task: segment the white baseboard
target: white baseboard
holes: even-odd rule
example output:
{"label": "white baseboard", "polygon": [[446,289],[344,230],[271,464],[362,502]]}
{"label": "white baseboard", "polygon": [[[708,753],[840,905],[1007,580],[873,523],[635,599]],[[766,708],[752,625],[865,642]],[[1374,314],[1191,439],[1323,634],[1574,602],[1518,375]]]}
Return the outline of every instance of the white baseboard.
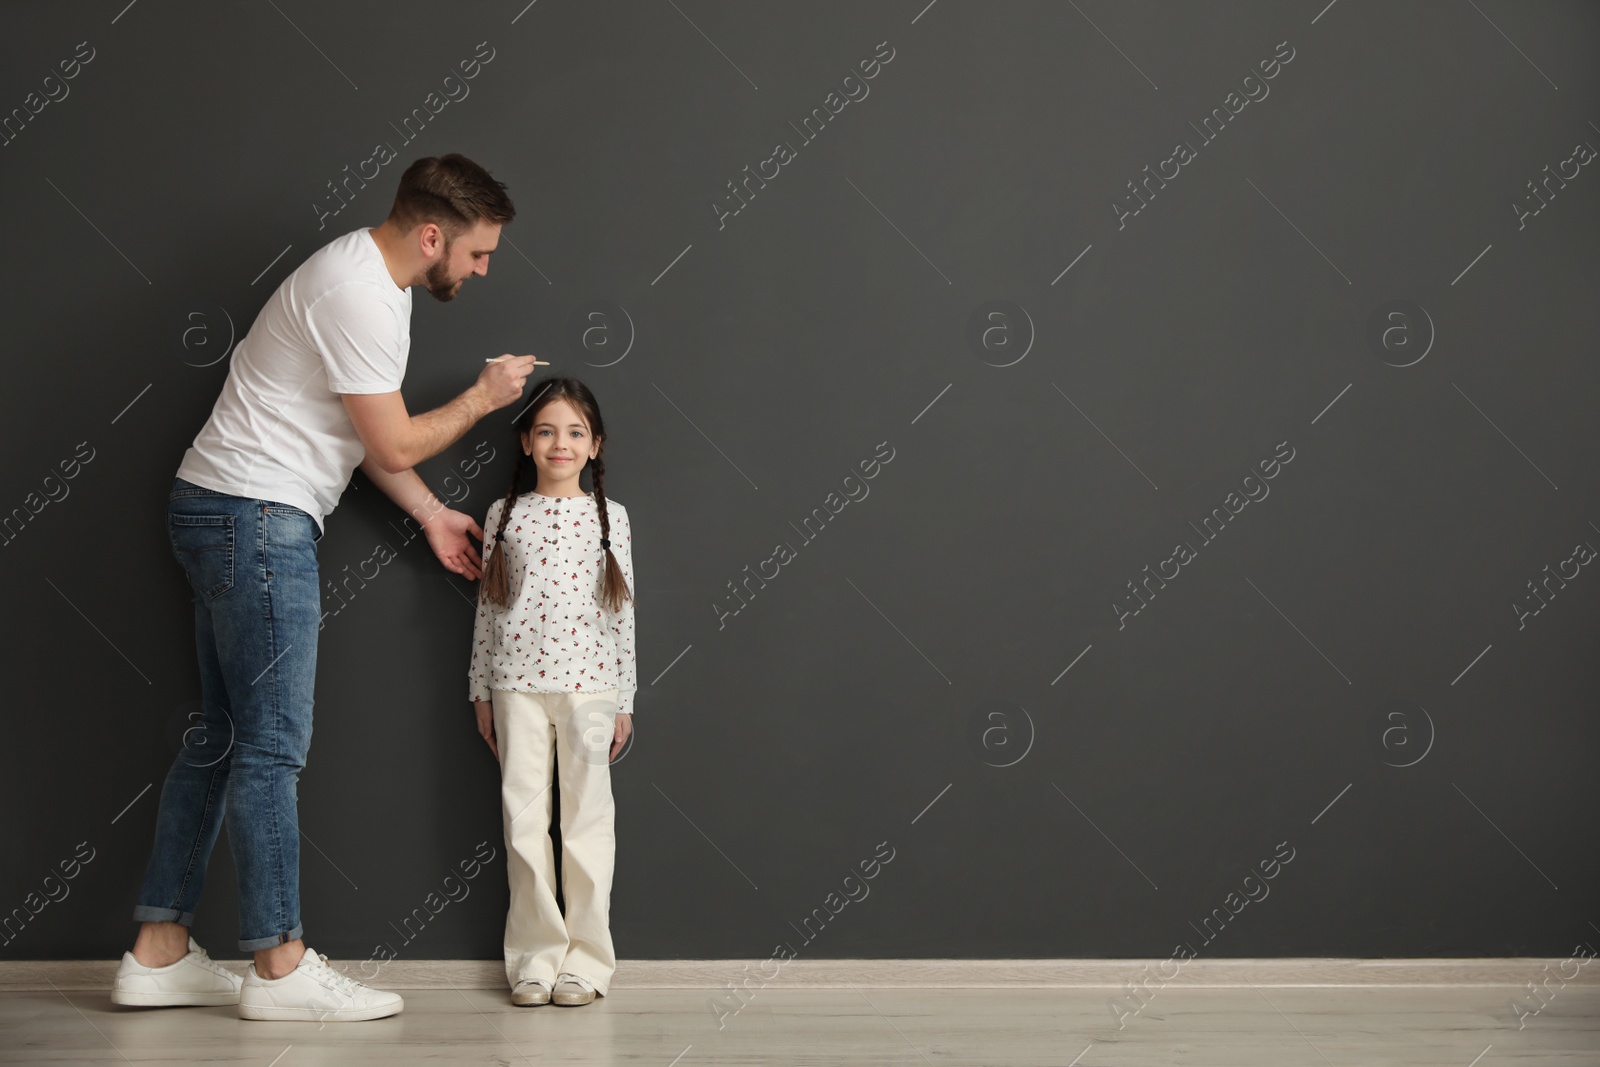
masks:
{"label": "white baseboard", "polygon": [[[964,988],[1119,988],[1148,974],[1148,981],[1167,980],[1190,987],[1510,986],[1514,988],[1559,971],[1564,960],[1535,958],[1444,958],[1406,959],[1264,958],[1185,960],[1174,975],[1174,960],[1046,959],[797,959],[779,963],[772,960],[621,960],[611,986],[620,989],[721,989],[743,980],[796,989],[867,987]],[[507,981],[499,960],[397,960],[384,963],[333,960],[334,965],[354,977],[386,989],[504,988]],[[109,989],[117,966],[116,960],[87,961],[0,961],[0,991],[88,991]],[[1600,968],[1582,967],[1566,984],[1600,985]],[[221,961],[241,973],[246,961]]]}

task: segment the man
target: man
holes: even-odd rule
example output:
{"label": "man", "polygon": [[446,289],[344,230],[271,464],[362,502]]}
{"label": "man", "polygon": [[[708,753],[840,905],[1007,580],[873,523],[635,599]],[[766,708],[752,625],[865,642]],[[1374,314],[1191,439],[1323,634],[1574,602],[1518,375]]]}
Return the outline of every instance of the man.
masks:
{"label": "man", "polygon": [[[165,778],[152,853],[133,918],[142,925],[116,976],[112,1002],[146,1006],[236,1003],[243,1018],[344,1021],[380,1018],[403,1010],[399,995],[369,988],[336,971],[301,941],[296,783],[309,747],[320,602],[316,543],[356,465],[421,526],[444,567],[471,580],[480,576],[482,531],[471,517],[443,506],[411,468],[455,443],[479,418],[519,400],[535,357],[509,355],[487,364],[474,384],[451,402],[420,415],[409,415],[400,390],[409,350],[410,286],[422,285],[441,302],[453,299],[468,276],[485,276],[503,225],[515,216],[504,186],[471,160],[455,154],[418,160],[402,174],[391,214],[379,227],[354,230],[319,249],[281,283],[239,345],[214,410],[182,460],[168,503],[169,540],[194,592],[202,712]],[[238,875],[240,947],[255,954],[243,981],[217,964],[188,936],[211,851],[225,817]]]}

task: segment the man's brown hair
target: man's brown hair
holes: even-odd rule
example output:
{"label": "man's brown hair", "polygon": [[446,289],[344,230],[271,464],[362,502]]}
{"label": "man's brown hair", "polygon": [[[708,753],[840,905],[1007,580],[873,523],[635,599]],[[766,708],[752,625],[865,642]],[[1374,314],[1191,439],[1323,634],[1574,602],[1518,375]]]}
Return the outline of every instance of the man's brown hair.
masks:
{"label": "man's brown hair", "polygon": [[503,224],[514,219],[515,209],[503,183],[496,180],[481,166],[459,153],[452,153],[439,157],[424,157],[411,164],[401,177],[389,218],[403,233],[422,223],[433,222],[444,232],[447,242],[454,242],[480,220]]}

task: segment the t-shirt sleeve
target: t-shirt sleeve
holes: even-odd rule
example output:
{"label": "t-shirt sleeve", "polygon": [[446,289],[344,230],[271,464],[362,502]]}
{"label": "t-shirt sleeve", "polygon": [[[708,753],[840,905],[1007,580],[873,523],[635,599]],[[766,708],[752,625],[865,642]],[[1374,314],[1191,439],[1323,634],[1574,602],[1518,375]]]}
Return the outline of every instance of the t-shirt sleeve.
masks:
{"label": "t-shirt sleeve", "polygon": [[313,344],[323,359],[330,388],[335,393],[375,394],[400,390],[407,354],[407,338],[394,308],[371,286],[357,281],[336,287],[316,301],[307,311],[307,327]]}

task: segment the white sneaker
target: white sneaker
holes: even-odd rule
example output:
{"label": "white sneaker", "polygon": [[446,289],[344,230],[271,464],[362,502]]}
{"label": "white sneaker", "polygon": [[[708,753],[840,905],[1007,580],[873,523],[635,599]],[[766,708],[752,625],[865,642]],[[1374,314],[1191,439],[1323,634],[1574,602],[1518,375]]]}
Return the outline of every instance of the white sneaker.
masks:
{"label": "white sneaker", "polygon": [[327,963],[327,958],[307,948],[295,970],[280,979],[261,979],[252,963],[244,979],[237,1003],[240,1018],[258,1020],[325,1021],[361,1021],[386,1017],[403,1011],[403,999],[395,993],[373,989],[341,973]]}
{"label": "white sneaker", "polygon": [[192,937],[188,940],[188,954],[178,961],[165,967],[154,968],[141,965],[130,952],[125,952],[115,978],[111,999],[114,1004],[146,1007],[235,1004],[239,1001],[242,978],[211,959]]}

